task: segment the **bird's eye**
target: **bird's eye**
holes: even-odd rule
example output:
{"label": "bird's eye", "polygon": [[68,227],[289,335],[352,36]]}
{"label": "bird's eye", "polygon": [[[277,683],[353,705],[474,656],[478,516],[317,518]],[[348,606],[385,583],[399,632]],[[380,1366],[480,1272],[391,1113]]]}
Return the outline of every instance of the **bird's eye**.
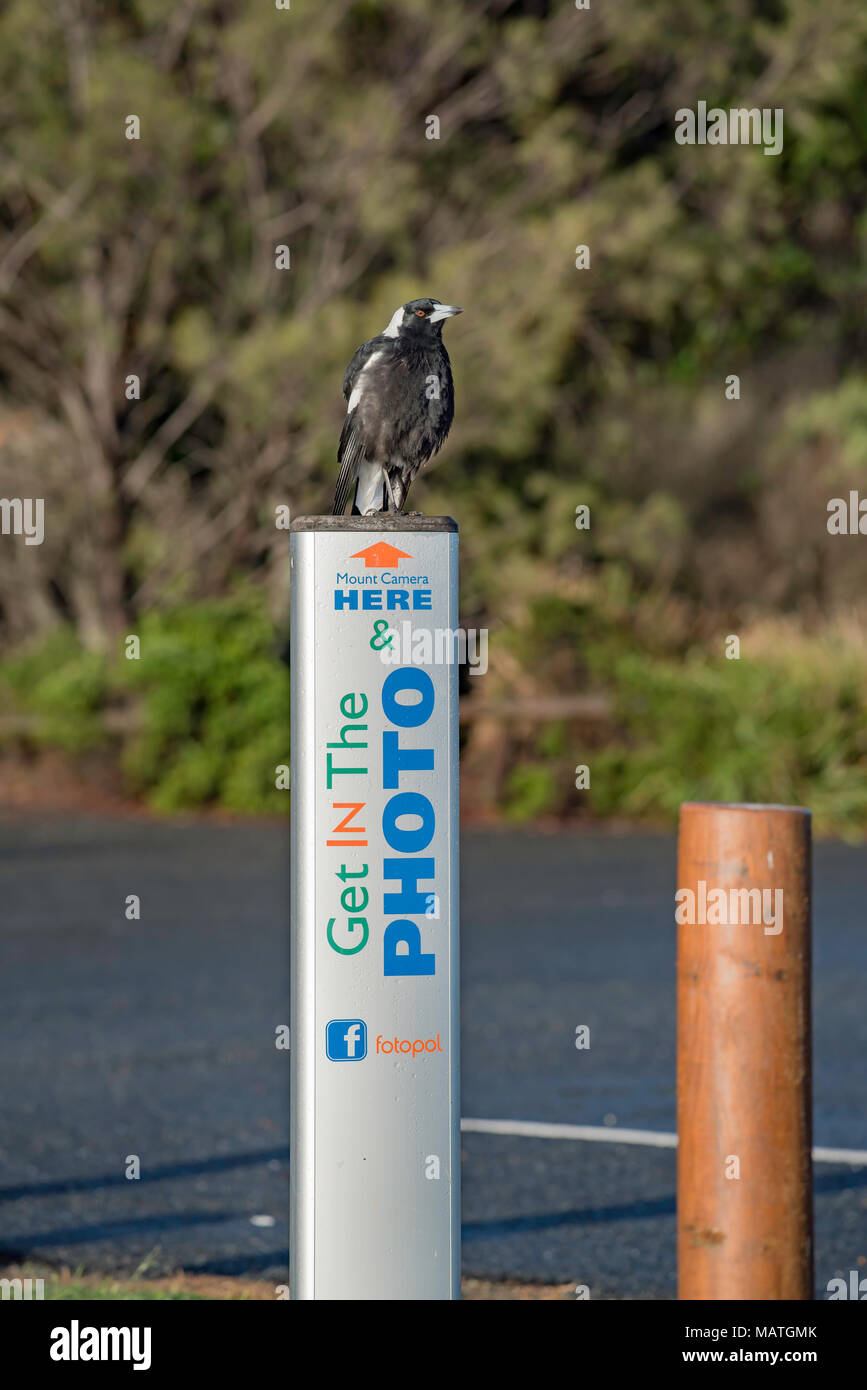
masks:
{"label": "bird's eye", "polygon": [[416,312],[417,316],[422,317],[424,317],[426,312],[422,309],[417,309]]}

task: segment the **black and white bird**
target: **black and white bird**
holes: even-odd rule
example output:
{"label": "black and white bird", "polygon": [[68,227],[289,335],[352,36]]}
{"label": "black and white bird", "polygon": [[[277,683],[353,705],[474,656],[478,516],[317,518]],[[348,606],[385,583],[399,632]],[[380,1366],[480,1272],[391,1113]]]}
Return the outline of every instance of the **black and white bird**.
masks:
{"label": "black and white bird", "polygon": [[402,510],[414,477],[446,440],[454,416],[454,394],[450,361],[442,340],[442,323],[463,310],[430,298],[418,298],[398,308],[385,330],[359,347],[345,372],[342,389],[348,405],[338,451],[340,467],[332,514],[342,515],[351,499],[353,514],[365,515]]}

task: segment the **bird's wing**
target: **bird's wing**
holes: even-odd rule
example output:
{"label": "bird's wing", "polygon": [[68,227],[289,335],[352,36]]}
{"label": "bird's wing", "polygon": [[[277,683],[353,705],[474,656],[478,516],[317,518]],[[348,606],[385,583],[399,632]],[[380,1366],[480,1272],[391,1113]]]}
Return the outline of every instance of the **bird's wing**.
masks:
{"label": "bird's wing", "polygon": [[381,334],[376,337],[362,344],[356,351],[345,372],[342,385],[342,395],[348,401],[361,371],[371,356],[382,348],[384,341]]}
{"label": "bird's wing", "polygon": [[359,468],[365,457],[364,445],[355,426],[357,407],[347,414],[341,435],[338,451],[338,459],[340,467],[335,493],[333,508],[333,515],[343,515],[358,476]]}
{"label": "bird's wing", "polygon": [[381,349],[386,341],[381,335],[362,344],[355,353],[345,372],[342,385],[342,392],[349,405],[338,448],[338,460],[340,466],[333,507],[333,515],[343,515],[357,478],[360,465],[366,457],[364,444],[358,425],[358,395],[356,388],[360,376],[371,358]]}

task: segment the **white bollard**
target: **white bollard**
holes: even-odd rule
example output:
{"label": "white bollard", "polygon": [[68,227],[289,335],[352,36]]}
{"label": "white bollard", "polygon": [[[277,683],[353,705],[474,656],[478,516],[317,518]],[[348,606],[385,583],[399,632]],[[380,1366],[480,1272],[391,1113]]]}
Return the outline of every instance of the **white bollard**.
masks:
{"label": "white bollard", "polygon": [[291,1002],[290,1281],[293,1298],[358,1300],[453,1299],[460,1297],[458,901],[458,670],[449,634],[457,629],[458,575],[457,525],[448,517],[300,517],[292,524],[291,743],[292,842]]}

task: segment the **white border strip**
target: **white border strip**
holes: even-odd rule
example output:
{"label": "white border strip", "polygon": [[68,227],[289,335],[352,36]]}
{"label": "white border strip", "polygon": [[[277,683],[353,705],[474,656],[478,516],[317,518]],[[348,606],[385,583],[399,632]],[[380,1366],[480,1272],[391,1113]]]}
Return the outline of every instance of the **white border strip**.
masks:
{"label": "white border strip", "polygon": [[[590,1126],[515,1120],[470,1119],[461,1119],[461,1131],[465,1133],[484,1133],[518,1137],[616,1143],[661,1148],[676,1148],[678,1140],[675,1133],[601,1126]],[[867,1150],[842,1149],[822,1147],[813,1147],[812,1156],[815,1162],[867,1165]]]}

